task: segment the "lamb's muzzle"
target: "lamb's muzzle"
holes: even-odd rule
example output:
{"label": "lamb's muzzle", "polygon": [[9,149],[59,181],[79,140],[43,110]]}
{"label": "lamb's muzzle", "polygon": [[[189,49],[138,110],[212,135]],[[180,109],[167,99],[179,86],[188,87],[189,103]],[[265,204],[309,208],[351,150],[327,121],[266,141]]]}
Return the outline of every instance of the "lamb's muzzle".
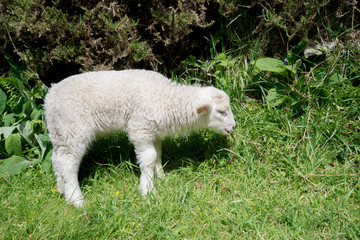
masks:
{"label": "lamb's muzzle", "polygon": [[160,74],[152,71],[140,70],[125,70],[123,71],[112,71],[90,72],[72,76],[51,87],[45,99],[45,115],[50,138],[53,144],[52,162],[57,181],[58,192],[65,194],[66,201],[76,206],[81,206],[83,202],[83,196],[80,189],[77,177],[79,166],[82,158],[90,143],[95,139],[96,135],[118,131],[124,131],[128,133],[129,139],[134,145],[138,163],[141,171],[140,182],[140,193],[145,195],[153,190],[153,176],[164,177],[161,159],[161,140],[169,135],[207,128],[224,135],[228,135],[235,129],[235,121],[231,109],[228,95],[221,90],[211,87],[204,87],[176,84]]}

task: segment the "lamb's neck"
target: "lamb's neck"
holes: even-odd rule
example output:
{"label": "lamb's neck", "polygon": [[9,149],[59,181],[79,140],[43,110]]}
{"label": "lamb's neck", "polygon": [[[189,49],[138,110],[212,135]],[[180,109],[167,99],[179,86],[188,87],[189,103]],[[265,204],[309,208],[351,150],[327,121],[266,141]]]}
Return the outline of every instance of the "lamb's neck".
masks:
{"label": "lamb's neck", "polygon": [[197,128],[199,127],[198,116],[196,109],[199,102],[200,92],[200,88],[195,86],[182,85],[178,85],[172,90],[171,99],[172,105],[169,110],[169,117],[172,119],[168,119],[178,128],[185,129]]}

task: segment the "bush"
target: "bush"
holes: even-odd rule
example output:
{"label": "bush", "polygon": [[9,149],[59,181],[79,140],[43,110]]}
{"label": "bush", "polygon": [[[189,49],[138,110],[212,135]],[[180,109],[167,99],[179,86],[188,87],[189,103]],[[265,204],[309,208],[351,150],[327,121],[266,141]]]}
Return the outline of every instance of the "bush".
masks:
{"label": "bush", "polygon": [[333,41],[336,37],[346,45],[354,41],[358,42],[357,38],[359,31],[355,29],[354,21],[358,23],[360,19],[359,14],[360,12],[356,5],[356,1],[317,0],[313,1],[297,1],[293,0],[287,1],[282,0],[272,1],[260,0],[262,1],[253,1],[259,12],[258,15],[260,18],[256,28],[254,29],[253,33],[258,34],[263,34],[264,43],[266,44],[264,53],[269,56],[273,56],[278,54],[280,49],[284,49],[288,50],[299,42],[302,41],[323,43]]}
{"label": "bush", "polygon": [[[200,0],[138,1],[109,1],[59,0],[55,1],[43,0],[3,0],[3,10],[10,33],[23,61],[27,63],[46,83],[55,82],[69,75],[83,71],[107,69],[141,68],[162,69],[174,68],[191,53],[198,58],[208,58],[210,50],[222,51],[230,48],[237,54],[247,55],[251,48],[262,46],[258,50],[259,55],[276,56],[282,55],[301,40],[310,41],[330,41],[340,35],[344,45],[356,41],[358,34],[355,27],[359,20],[359,11],[354,3],[331,0],[303,1],[300,5],[297,1],[212,0],[206,1]],[[0,50],[14,59],[18,57],[9,39],[1,39]],[[1,72],[8,72],[7,62],[1,59]],[[0,32],[7,37],[5,25],[0,24]]]}
{"label": "bush", "polygon": [[[114,1],[56,1],[36,0],[32,1],[22,0],[10,1],[6,0],[4,4],[6,21],[16,46],[22,54],[23,59],[32,68],[47,82],[53,82],[61,79],[68,75],[83,71],[106,69],[118,69],[139,67],[157,69],[160,63],[165,63],[170,66],[181,60],[193,43],[186,37],[195,29],[208,27],[212,22],[205,19],[205,3],[201,1],[162,1],[154,0],[145,2],[141,1],[120,2]],[[6,41],[4,52],[9,55],[13,55],[13,46]],[[1,32],[5,34],[5,29],[1,27]]]}

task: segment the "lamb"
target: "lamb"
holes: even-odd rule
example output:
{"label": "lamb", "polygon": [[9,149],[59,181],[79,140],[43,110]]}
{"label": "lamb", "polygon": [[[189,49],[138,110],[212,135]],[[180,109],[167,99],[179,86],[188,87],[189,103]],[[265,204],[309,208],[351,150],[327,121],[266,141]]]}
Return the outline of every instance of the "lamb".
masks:
{"label": "lamb", "polygon": [[157,72],[144,70],[124,70],[120,71],[104,71],[84,73],[68,77],[50,88],[45,98],[45,116],[50,138],[53,145],[52,160],[53,169],[57,178],[57,192],[64,194],[66,202],[78,207],[82,206],[84,202],[78,180],[78,171],[81,160],[91,142],[95,140],[96,136],[117,131],[125,131],[128,135],[130,142],[134,145],[138,164],[141,172],[139,192],[144,196],[153,191],[153,179],[155,175],[162,178],[164,174],[161,161],[161,141],[166,137],[174,134],[207,128],[224,135],[228,135],[235,129],[235,121],[230,106],[228,94],[214,87],[205,87],[190,85],[183,85],[173,82]]}

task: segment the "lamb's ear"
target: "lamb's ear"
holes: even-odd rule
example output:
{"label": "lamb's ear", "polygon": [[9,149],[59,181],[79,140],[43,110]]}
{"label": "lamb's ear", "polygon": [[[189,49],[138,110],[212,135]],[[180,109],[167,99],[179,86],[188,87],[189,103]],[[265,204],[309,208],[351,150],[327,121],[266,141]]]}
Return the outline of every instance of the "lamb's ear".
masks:
{"label": "lamb's ear", "polygon": [[219,102],[223,101],[224,100],[224,96],[219,93],[218,93],[214,96],[213,97],[214,102],[218,103]]}
{"label": "lamb's ear", "polygon": [[211,108],[210,104],[202,104],[198,106],[197,109],[197,113],[200,114],[210,112]]}
{"label": "lamb's ear", "polygon": [[201,93],[200,100],[199,98],[198,104],[196,109],[198,114],[210,113],[212,109],[212,107],[214,103],[211,97],[211,95],[209,91],[211,90],[211,88],[205,87],[206,88],[201,88],[202,92]]}
{"label": "lamb's ear", "polygon": [[221,100],[224,99],[224,95],[223,97],[222,95],[218,93],[218,94],[215,95],[215,99]]}

